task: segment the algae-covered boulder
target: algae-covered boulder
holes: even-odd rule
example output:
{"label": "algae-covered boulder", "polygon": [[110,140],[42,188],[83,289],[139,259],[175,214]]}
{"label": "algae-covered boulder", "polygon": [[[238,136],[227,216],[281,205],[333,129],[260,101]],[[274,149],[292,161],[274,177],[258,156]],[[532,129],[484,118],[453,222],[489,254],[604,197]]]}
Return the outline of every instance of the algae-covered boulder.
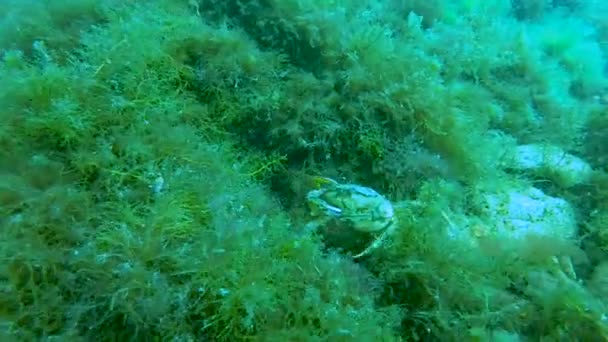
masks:
{"label": "algae-covered boulder", "polygon": [[483,195],[481,207],[482,215],[494,224],[493,228],[494,232],[506,238],[521,239],[528,235],[551,236],[566,239],[574,237],[576,233],[576,222],[572,206],[563,199],[549,196],[537,188],[529,187],[530,188],[508,190],[502,193],[491,193]]}
{"label": "algae-covered boulder", "polygon": [[546,178],[563,187],[570,187],[574,185],[583,183],[589,180],[592,173],[592,169],[590,165],[582,159],[572,154],[568,153],[557,146],[540,144],[519,145],[515,150],[509,164],[514,169],[529,173],[535,176]]}

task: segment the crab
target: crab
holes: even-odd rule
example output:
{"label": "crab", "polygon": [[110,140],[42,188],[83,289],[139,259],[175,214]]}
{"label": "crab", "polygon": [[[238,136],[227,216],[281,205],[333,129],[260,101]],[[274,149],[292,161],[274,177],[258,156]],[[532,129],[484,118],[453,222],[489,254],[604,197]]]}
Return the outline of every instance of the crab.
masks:
{"label": "crab", "polygon": [[331,221],[335,222],[342,226],[355,231],[374,235],[374,241],[361,252],[352,257],[356,259],[367,255],[381,246],[387,238],[395,232],[397,225],[394,208],[391,202],[373,189],[355,184],[342,184],[329,178],[321,177],[314,177],[318,188],[308,192],[306,198],[310,208],[310,213],[313,219],[306,227],[311,230],[315,230]]}

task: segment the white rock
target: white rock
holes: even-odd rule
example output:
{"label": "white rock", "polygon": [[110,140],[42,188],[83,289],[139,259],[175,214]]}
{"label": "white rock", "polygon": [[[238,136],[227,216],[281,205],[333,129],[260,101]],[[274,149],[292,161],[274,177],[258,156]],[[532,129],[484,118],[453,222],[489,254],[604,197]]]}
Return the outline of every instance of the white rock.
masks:
{"label": "white rock", "polygon": [[514,239],[521,239],[530,234],[556,237],[566,239],[572,238],[576,233],[576,222],[573,210],[569,203],[562,199],[549,196],[538,189],[531,187],[524,190],[512,190],[505,193],[495,194],[487,194],[482,196],[482,215],[489,221],[494,223],[493,233]]}
{"label": "white rock", "polygon": [[592,173],[592,168],[583,160],[575,156],[564,151],[556,146],[540,144],[531,144],[527,145],[521,145],[517,147],[509,163],[510,167],[517,170],[526,171],[530,172],[536,176],[546,178],[563,187],[568,187],[588,181]]}

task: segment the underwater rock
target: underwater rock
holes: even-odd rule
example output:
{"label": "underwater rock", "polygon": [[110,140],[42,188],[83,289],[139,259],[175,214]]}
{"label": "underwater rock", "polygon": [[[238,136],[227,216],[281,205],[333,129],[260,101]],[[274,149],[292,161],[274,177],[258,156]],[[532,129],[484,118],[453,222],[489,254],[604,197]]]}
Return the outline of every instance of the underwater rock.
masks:
{"label": "underwater rock", "polygon": [[481,192],[476,195],[477,199],[471,215],[455,216],[443,214],[448,223],[448,236],[452,239],[459,240],[472,247],[478,246],[479,239],[488,237],[497,238],[501,240],[522,241],[531,236],[542,237],[549,237],[556,240],[563,241],[573,238],[577,232],[577,224],[572,206],[566,201],[560,198],[548,196],[538,189],[533,187],[526,187],[522,188],[515,188],[497,192]]}
{"label": "underwater rock", "polygon": [[523,190],[512,190],[504,193],[494,194],[486,194],[482,196],[482,215],[494,223],[494,233],[516,239],[524,238],[530,234],[545,236],[551,236],[565,239],[572,238],[576,233],[576,222],[573,209],[569,203],[563,199],[549,196],[537,188],[531,187]]}
{"label": "underwater rock", "polygon": [[[467,215],[458,219],[460,224],[445,215],[449,225],[449,237],[465,244],[469,248],[485,250],[496,243],[518,251],[520,246],[524,250],[546,244],[548,249],[539,254],[540,258],[547,258],[563,278],[578,279],[569,255],[563,253],[567,245],[577,236],[577,224],[573,207],[563,199],[546,195],[539,189],[531,187],[509,189],[498,192],[483,192],[478,194],[477,204],[474,209],[475,215]],[[554,254],[547,250],[554,250]]]}
{"label": "underwater rock", "polygon": [[586,182],[590,179],[592,172],[591,166],[583,160],[575,156],[564,151],[560,148],[556,146],[541,144],[529,144],[527,145],[521,145],[517,147],[511,159],[508,163],[509,167],[516,170],[529,172],[535,176],[546,178],[565,188]]}

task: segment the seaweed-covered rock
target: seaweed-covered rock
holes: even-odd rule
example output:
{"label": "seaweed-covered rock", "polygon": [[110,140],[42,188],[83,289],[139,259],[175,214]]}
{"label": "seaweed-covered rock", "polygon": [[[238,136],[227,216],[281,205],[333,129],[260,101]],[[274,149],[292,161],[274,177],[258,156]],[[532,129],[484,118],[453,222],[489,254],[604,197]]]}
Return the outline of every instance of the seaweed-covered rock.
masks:
{"label": "seaweed-covered rock", "polygon": [[558,185],[564,187],[568,187],[588,181],[592,173],[592,167],[582,159],[572,154],[566,152],[557,146],[538,144],[529,144],[527,145],[521,145],[517,147],[509,164],[513,169],[530,173],[535,176],[547,178],[553,181]]}

